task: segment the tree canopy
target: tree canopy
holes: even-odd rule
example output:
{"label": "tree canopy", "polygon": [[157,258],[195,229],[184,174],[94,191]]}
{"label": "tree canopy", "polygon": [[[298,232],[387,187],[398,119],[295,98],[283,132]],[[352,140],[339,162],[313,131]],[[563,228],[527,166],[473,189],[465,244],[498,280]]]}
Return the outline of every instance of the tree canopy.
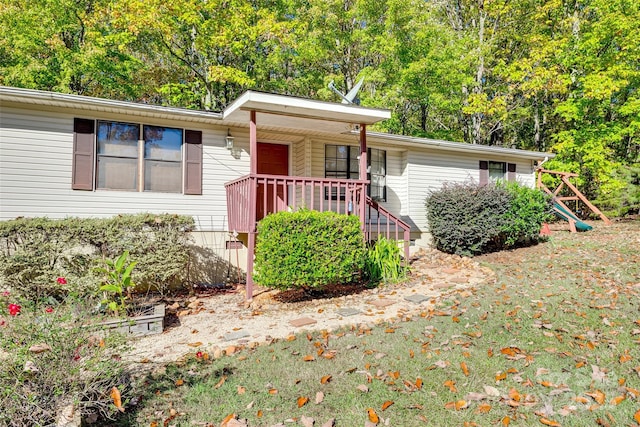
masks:
{"label": "tree canopy", "polygon": [[554,152],[558,155],[547,167],[580,173],[580,186],[590,198],[621,213],[640,209],[640,34],[635,27],[640,20],[640,4],[635,0],[366,0],[17,0],[0,0],[0,84],[191,108],[221,110],[247,88],[328,100],[338,100],[327,86],[331,81],[345,93],[363,76],[366,81],[359,95],[362,105],[389,108],[394,114],[377,129],[401,134]]}

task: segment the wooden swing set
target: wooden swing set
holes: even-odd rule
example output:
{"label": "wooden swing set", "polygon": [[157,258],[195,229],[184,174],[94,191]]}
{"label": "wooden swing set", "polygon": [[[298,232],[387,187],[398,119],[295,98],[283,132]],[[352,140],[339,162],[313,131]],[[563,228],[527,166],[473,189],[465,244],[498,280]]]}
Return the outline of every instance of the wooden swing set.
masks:
{"label": "wooden swing set", "polygon": [[[568,221],[571,232],[584,231],[591,230],[591,226],[581,221],[576,215],[564,202],[567,201],[581,201],[608,226],[612,222],[579,191],[575,185],[570,182],[570,178],[580,176],[574,173],[555,171],[540,168],[535,171],[538,173],[537,180],[537,187],[552,196],[554,205],[554,212],[560,217]],[[542,177],[543,173],[559,176],[561,181],[557,188],[552,191],[542,182]],[[560,193],[565,186],[575,194],[571,196],[561,196]]]}

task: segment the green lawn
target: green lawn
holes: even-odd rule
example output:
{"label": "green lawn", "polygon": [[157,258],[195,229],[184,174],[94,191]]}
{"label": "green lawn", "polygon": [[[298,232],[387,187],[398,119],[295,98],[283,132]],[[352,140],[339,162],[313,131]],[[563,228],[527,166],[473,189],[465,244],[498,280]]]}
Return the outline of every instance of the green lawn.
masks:
{"label": "green lawn", "polygon": [[477,258],[496,272],[497,282],[442,298],[433,310],[425,311],[422,316],[372,328],[357,326],[330,333],[300,334],[295,340],[283,341],[216,360],[193,357],[143,380],[139,386],[140,403],[121,420],[122,425],[218,426],[229,413],[248,420],[248,426],[302,425],[301,416],[314,418],[316,427],[335,417],[335,426],[363,426],[373,410],[384,426],[491,426],[495,425],[632,426],[640,423],[640,314],[640,220],[606,227],[598,223],[592,232],[577,234],[556,231],[546,244]]}

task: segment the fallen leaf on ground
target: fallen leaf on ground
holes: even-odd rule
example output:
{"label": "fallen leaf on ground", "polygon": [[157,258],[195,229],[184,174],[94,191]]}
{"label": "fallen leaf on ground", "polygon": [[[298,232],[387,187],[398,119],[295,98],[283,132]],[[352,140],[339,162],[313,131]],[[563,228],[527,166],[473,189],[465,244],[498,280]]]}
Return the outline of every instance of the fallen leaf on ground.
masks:
{"label": "fallen leaf on ground", "polygon": [[486,394],[482,393],[474,392],[469,392],[465,397],[466,400],[474,401],[478,401],[486,399],[488,397]]}
{"label": "fallen leaf on ground", "polygon": [[482,414],[487,413],[491,410],[492,406],[490,404],[486,403],[483,403],[479,405],[476,411],[477,413],[481,413]]}
{"label": "fallen leaf on ground", "polygon": [[522,352],[519,348],[515,347],[506,347],[501,349],[501,353],[512,357],[516,356],[517,354],[521,354]]}
{"label": "fallen leaf on ground", "polygon": [[445,404],[445,408],[448,409],[455,409],[456,411],[464,409],[468,407],[468,402],[464,400],[459,400],[457,401],[449,402]]}
{"label": "fallen leaf on ground", "polygon": [[606,377],[606,372],[601,370],[598,366],[594,365],[591,365],[592,369],[592,379],[596,381],[603,381]]}
{"label": "fallen leaf on ground", "polygon": [[389,400],[383,403],[381,408],[383,412],[384,411],[394,404],[394,402]]}
{"label": "fallen leaf on ground", "polygon": [[542,417],[539,420],[542,424],[553,427],[561,427],[561,425],[559,422]]}
{"label": "fallen leaf on ground", "polygon": [[228,423],[231,419],[235,419],[236,415],[236,414],[234,413],[227,415],[222,421],[220,425],[222,426],[220,427],[226,427]]}
{"label": "fallen leaf on ground", "polygon": [[450,391],[455,393],[457,390],[456,385],[455,387],[456,381],[452,380],[448,380],[443,383],[444,386],[449,388]]}
{"label": "fallen leaf on ground", "polygon": [[324,398],[324,393],[320,391],[316,393],[315,402],[315,404],[319,404],[323,402]]}
{"label": "fallen leaf on ground", "polygon": [[310,398],[302,396],[297,399],[297,404],[298,408],[300,408],[305,405],[306,405]]}
{"label": "fallen leaf on ground", "polygon": [[369,421],[377,425],[379,422],[379,418],[377,414],[373,408],[368,408],[367,411]]}
{"label": "fallen leaf on ground", "polygon": [[326,375],[322,377],[320,381],[322,383],[320,384],[325,384],[331,381],[332,377],[332,375]]}
{"label": "fallen leaf on ground", "polygon": [[113,387],[111,390],[110,395],[113,401],[115,406],[120,412],[124,412],[126,410],[125,409],[122,405],[121,394],[117,387]]}
{"label": "fallen leaf on ground", "polygon": [[610,404],[614,405],[618,405],[619,404],[623,401],[625,400],[626,396],[624,395],[620,395],[615,397],[611,400]]}
{"label": "fallen leaf on ground", "polygon": [[461,370],[462,368],[463,373],[465,376],[469,376],[469,370],[466,363],[465,362],[461,362],[460,364]]}
{"label": "fallen leaf on ground", "polygon": [[604,393],[603,392],[599,390],[595,390],[594,392],[585,393],[585,395],[586,395],[593,398],[597,403],[601,405],[604,403],[605,399],[606,398]]}
{"label": "fallen leaf on ground", "polygon": [[222,376],[218,383],[213,387],[216,389],[217,389],[221,387],[225,382],[227,378],[226,376]]}
{"label": "fallen leaf on ground", "polygon": [[369,390],[368,386],[364,385],[365,384],[361,384],[356,387],[359,391],[360,391],[365,393],[369,391]]}
{"label": "fallen leaf on ground", "polygon": [[484,387],[483,385],[484,390],[487,395],[495,397],[499,397],[500,395],[500,393],[498,389],[492,386],[485,385]]}
{"label": "fallen leaf on ground", "polygon": [[508,393],[508,396],[513,400],[517,402],[520,402],[521,398],[521,394],[514,388],[511,388]]}
{"label": "fallen leaf on ground", "polygon": [[309,417],[303,415],[300,420],[303,426],[306,427],[313,427],[315,423],[315,421],[313,418]]}

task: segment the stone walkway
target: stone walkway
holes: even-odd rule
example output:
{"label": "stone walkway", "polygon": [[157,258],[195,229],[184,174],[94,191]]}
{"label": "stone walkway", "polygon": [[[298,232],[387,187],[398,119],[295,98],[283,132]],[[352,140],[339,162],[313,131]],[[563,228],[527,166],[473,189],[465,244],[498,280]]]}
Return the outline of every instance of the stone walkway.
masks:
{"label": "stone walkway", "polygon": [[492,271],[467,258],[444,254],[434,250],[421,250],[412,258],[412,274],[406,283],[395,285],[387,285],[346,296],[302,302],[284,303],[274,299],[275,291],[256,292],[251,306],[246,304],[243,291],[219,294],[203,298],[192,298],[186,307],[178,306],[169,307],[178,313],[179,325],[167,328],[162,334],[138,338],[132,342],[133,348],[125,357],[132,362],[146,364],[164,363],[177,360],[186,355],[201,351],[215,357],[233,353],[244,347],[253,347],[306,330],[335,330],[341,327],[358,324],[377,324],[397,318],[413,317],[432,310],[439,298],[457,292],[471,292],[475,286],[495,279]]}

